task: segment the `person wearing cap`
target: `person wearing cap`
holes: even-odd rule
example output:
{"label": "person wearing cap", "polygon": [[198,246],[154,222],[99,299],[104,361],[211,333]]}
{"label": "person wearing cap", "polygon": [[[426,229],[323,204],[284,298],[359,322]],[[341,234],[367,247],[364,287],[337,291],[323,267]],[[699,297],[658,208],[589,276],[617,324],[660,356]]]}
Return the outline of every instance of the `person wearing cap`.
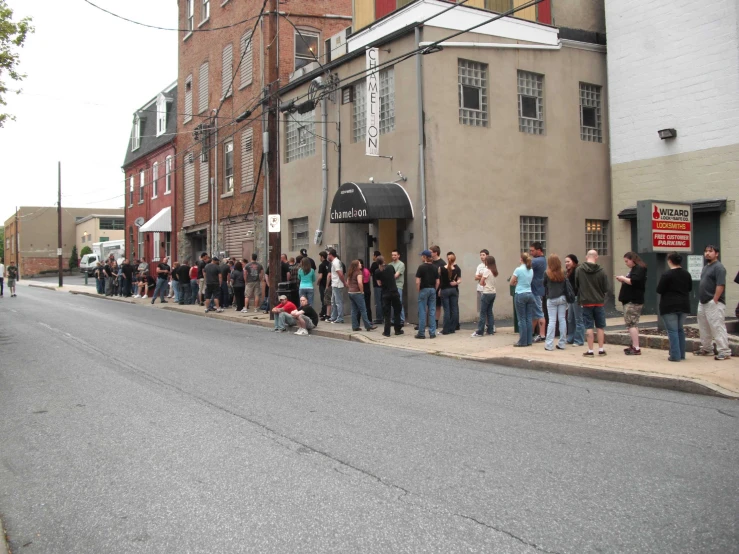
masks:
{"label": "person wearing cap", "polygon": [[291,302],[288,299],[286,295],[283,294],[278,296],[279,304],[272,309],[272,311],[275,315],[274,320],[274,331],[285,332],[287,331],[286,324],[287,326],[286,317],[288,317],[294,321],[290,314],[297,310],[296,306]]}
{"label": "person wearing cap", "polygon": [[303,258],[307,258],[310,261],[311,269],[316,270],[317,268],[316,264],[314,260],[308,256],[307,252],[308,251],[304,248],[300,250],[300,254]]}
{"label": "person wearing cap", "polygon": [[385,264],[384,257],[378,256],[377,261],[380,267],[374,272],[378,283],[382,288],[384,327],[383,336],[389,337],[391,324],[391,311],[394,316],[393,325],[395,329],[395,335],[402,335],[404,332],[400,319],[401,311],[401,304],[395,276],[396,271],[391,264]]}
{"label": "person wearing cap", "polygon": [[432,262],[432,252],[427,249],[421,252],[422,263],[419,266],[416,273],[416,286],[418,293],[418,308],[419,320],[418,331],[414,338],[421,339],[425,339],[425,328],[428,313],[429,329],[429,338],[436,338],[436,290],[439,285],[439,270]]}
{"label": "person wearing cap", "polygon": [[210,302],[211,298],[215,302],[216,312],[224,312],[220,305],[220,295],[223,278],[218,257],[213,257],[210,262],[204,267],[203,271],[205,282],[205,292],[204,299],[206,306],[206,313],[212,309]]}

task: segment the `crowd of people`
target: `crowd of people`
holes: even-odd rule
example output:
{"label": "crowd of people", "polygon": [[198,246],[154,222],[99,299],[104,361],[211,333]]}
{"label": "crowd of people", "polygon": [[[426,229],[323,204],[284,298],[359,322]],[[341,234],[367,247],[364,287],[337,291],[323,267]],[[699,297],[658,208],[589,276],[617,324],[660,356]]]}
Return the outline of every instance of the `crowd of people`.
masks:
{"label": "crowd of people", "polygon": [[[299,306],[280,293],[278,306],[274,306],[276,332],[296,325],[298,335],[306,335],[321,322],[344,323],[344,288],[350,303],[352,330],[374,331],[382,323],[384,336],[404,334],[405,312],[402,300],[406,269],[398,250],[393,250],[389,261],[377,250],[369,267],[360,259],[351,260],[347,269],[334,248],[320,253],[318,266],[303,248],[296,259],[281,255],[279,280],[298,292]],[[556,254],[544,255],[542,243],[534,242],[520,257],[520,263],[508,280],[515,289],[514,302],[519,329],[518,348],[542,342],[547,351],[588,344],[584,357],[605,356],[606,300],[610,287],[596,250],[588,251],[582,264],[574,253],[562,259]],[[104,260],[95,271],[98,293],[148,299],[149,289],[154,291],[150,302],[172,300],[180,304],[198,304],[208,311],[222,312],[232,307],[239,312],[270,312],[268,273],[253,254],[250,259],[220,259],[203,253],[195,264],[176,262],[170,268],[166,256],[152,268],[143,260]],[[440,248],[435,245],[420,253],[421,261],[415,273],[415,285],[418,296],[418,323],[415,327],[417,339],[436,338],[437,334],[448,335],[459,331],[459,288],[463,276],[453,251],[442,260]],[[714,355],[718,361],[731,357],[724,318],[726,275],[717,247],[709,244],[704,253],[706,261],[700,280],[698,315],[701,343],[696,355]],[[673,252],[667,256],[668,270],[663,273],[655,291],[660,295],[659,310],[670,340],[670,361],[685,360],[684,320],[690,313],[691,275],[682,268],[682,255]],[[636,252],[627,252],[623,259],[628,272],[615,278],[622,285],[618,295],[631,343],[624,351],[625,355],[640,355],[639,324],[644,304],[648,273],[646,264]],[[482,249],[474,278],[477,288],[477,328],[471,336],[477,338],[496,333],[493,309],[496,296],[497,263],[487,249]],[[321,306],[319,314],[313,309],[316,286]],[[543,311],[546,304],[548,323]]]}

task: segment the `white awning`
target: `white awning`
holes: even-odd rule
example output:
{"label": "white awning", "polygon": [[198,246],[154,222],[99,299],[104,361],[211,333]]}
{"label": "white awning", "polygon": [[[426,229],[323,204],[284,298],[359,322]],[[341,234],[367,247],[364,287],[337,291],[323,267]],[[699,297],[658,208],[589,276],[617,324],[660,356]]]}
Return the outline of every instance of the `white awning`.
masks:
{"label": "white awning", "polygon": [[171,211],[171,207],[166,207],[157,213],[156,215],[138,229],[141,232],[172,232]]}

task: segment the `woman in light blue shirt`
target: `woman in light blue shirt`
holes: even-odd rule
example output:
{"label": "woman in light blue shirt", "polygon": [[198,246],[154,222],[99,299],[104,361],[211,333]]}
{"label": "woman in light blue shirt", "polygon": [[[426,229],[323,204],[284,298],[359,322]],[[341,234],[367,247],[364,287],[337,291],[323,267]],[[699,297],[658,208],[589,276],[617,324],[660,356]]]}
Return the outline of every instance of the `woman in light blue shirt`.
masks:
{"label": "woman in light blue shirt", "polygon": [[299,296],[305,296],[308,301],[308,305],[312,307],[314,296],[314,288],[316,280],[316,273],[311,266],[311,260],[306,256],[301,261],[301,266],[298,271],[299,285]]}
{"label": "woman in light blue shirt", "polygon": [[521,264],[514,272],[511,278],[510,283],[515,286],[515,292],[514,301],[518,320],[519,332],[519,342],[513,345],[519,347],[531,346],[533,332],[532,319],[534,311],[535,303],[531,288],[531,284],[533,277],[532,262],[529,254],[524,252],[520,257]]}

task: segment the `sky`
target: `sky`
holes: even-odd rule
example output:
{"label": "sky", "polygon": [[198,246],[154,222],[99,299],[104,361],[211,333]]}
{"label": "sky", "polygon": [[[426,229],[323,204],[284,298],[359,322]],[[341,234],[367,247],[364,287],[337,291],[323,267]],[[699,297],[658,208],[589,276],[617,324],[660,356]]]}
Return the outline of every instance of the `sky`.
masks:
{"label": "sky", "polygon": [[[0,131],[0,225],[14,214],[16,206],[51,206],[57,203],[58,161],[61,165],[62,207],[114,208],[123,206],[124,183],[121,169],[130,135],[134,112],[177,79],[177,32],[149,29],[118,19],[95,8],[83,0],[5,0],[14,13],[13,21],[31,15],[36,30],[21,49],[19,71],[28,75],[24,81],[16,82],[2,75],[8,89],[22,89],[21,94],[7,93],[5,111],[16,116],[17,121],[7,121]],[[90,0],[100,6],[130,19],[162,27],[177,28],[177,3],[173,0]]]}

